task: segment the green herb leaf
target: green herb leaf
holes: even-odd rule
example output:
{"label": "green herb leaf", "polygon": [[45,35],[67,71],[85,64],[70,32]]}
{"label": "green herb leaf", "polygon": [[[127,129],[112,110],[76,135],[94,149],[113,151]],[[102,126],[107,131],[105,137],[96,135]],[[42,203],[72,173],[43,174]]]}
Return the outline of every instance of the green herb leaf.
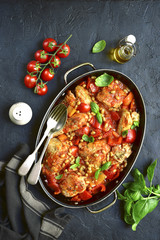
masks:
{"label": "green herb leaf", "polygon": [[93,136],[89,137],[88,135],[84,134],[82,137],[83,140],[87,142],[94,142],[94,137]]}
{"label": "green herb leaf", "polygon": [[116,193],[117,191],[117,196],[119,200],[126,200],[128,199],[124,196],[117,190]]}
{"label": "green herb leaf", "polygon": [[108,86],[114,79],[114,77],[106,73],[103,74],[96,78],[95,83],[96,86],[103,87]]}
{"label": "green herb leaf", "polygon": [[157,159],[151,164],[150,165],[147,169],[147,176],[150,183],[152,183],[152,182],[154,175],[154,171],[157,164]]}
{"label": "green herb leaf", "polygon": [[78,165],[76,164],[74,164],[70,166],[70,169],[74,169],[78,167]]}
{"label": "green herb leaf", "polygon": [[122,136],[125,137],[127,136],[128,132],[128,130],[126,130],[122,132]]}
{"label": "green herb leaf", "polygon": [[104,50],[106,46],[106,44],[105,40],[101,40],[96,43],[94,45],[92,49],[92,53],[98,53]]}
{"label": "green herb leaf", "polygon": [[145,199],[139,200],[134,204],[133,209],[133,218],[135,222],[135,223],[139,223],[141,219],[145,217],[148,213],[152,212],[157,206],[158,204],[158,200],[156,199],[151,199],[147,198]]}
{"label": "green herb leaf", "polygon": [[99,169],[95,172],[95,179],[97,180],[101,171],[101,168]]}
{"label": "green herb leaf", "polygon": [[91,111],[95,113],[96,115],[99,111],[99,107],[95,102],[91,102],[90,104],[91,108]]}
{"label": "green herb leaf", "polygon": [[80,159],[79,155],[76,159],[76,164],[79,164],[80,163]]}
{"label": "green herb leaf", "polygon": [[82,136],[82,140],[86,141],[87,143],[89,140],[89,136],[85,134]]}
{"label": "green herb leaf", "polygon": [[56,175],[55,179],[60,180],[62,178],[63,174],[61,174],[57,176]]}
{"label": "green herb leaf", "polygon": [[139,127],[139,121],[134,121],[132,127],[131,125],[131,129],[134,129],[135,127]]}
{"label": "green herb leaf", "polygon": [[102,119],[102,115],[98,112],[96,115],[96,117],[99,123],[102,124],[103,120]]}
{"label": "green herb leaf", "polygon": [[102,171],[107,170],[111,165],[111,161],[107,162],[106,163],[102,165],[101,170]]}

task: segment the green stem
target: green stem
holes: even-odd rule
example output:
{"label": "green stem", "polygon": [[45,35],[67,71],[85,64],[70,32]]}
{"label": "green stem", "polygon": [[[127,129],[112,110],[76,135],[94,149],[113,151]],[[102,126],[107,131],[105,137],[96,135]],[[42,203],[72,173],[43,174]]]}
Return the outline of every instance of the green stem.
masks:
{"label": "green stem", "polygon": [[153,194],[159,197],[160,197],[160,194],[158,194],[154,192],[152,192],[149,188],[148,191],[150,191],[150,194]]}
{"label": "green stem", "polygon": [[[46,66],[50,64],[52,59],[56,54],[62,47],[64,45],[65,45],[72,36],[72,33],[67,39],[65,42],[63,42],[61,46],[59,46],[57,50],[52,54],[46,54],[48,55],[52,55],[52,56],[48,62],[40,65],[44,65],[45,66],[41,69],[42,70],[38,72],[38,76],[37,81],[38,83],[38,79],[39,81],[40,79],[42,84],[42,80],[40,78],[41,74],[46,67]],[[52,65],[51,67],[53,68]]]}

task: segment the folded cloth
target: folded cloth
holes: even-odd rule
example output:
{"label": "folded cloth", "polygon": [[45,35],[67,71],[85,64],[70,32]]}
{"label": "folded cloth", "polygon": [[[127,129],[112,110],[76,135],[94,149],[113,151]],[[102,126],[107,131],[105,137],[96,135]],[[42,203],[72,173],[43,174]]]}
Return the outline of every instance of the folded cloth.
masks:
{"label": "folded cloth", "polygon": [[8,163],[0,162],[0,239],[11,240],[41,240],[58,239],[64,228],[71,218],[71,215],[67,214],[64,207],[61,207],[48,198],[39,185],[33,186],[28,185],[25,177],[20,177],[17,173],[18,169],[22,163],[29,153],[28,145],[24,144],[16,154],[12,158]]}

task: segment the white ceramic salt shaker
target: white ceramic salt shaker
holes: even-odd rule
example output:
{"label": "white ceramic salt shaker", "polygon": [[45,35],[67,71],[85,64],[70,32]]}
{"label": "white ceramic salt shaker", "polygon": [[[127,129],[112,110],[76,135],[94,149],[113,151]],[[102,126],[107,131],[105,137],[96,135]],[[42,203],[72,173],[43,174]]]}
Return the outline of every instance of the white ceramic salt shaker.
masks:
{"label": "white ceramic salt shaker", "polygon": [[23,102],[19,102],[14,104],[10,107],[9,112],[9,116],[12,122],[18,125],[24,125],[26,124],[31,120],[32,116],[32,111],[31,107],[27,104]]}

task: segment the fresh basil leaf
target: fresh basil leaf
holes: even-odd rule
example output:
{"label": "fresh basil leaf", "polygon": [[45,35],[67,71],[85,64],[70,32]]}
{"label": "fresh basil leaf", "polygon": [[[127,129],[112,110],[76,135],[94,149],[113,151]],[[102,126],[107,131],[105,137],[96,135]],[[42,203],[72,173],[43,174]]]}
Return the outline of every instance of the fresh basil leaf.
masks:
{"label": "fresh basil leaf", "polygon": [[94,45],[92,49],[92,53],[98,53],[102,51],[103,51],[106,46],[106,41],[105,40],[101,40],[96,43]]}
{"label": "fresh basil leaf", "polygon": [[124,196],[128,198],[126,199],[132,200],[130,201],[135,201],[139,200],[142,196],[140,192],[141,191],[132,191],[128,189],[126,191],[125,189]]}
{"label": "fresh basil leaf", "polygon": [[114,79],[114,77],[106,73],[103,74],[96,78],[95,83],[96,86],[103,87],[108,86]]}
{"label": "fresh basil leaf", "polygon": [[63,174],[61,174],[57,176],[56,175],[55,179],[60,180],[62,178]]}
{"label": "fresh basil leaf", "polygon": [[131,225],[135,223],[134,222],[132,215],[128,215],[127,213],[125,214],[124,215],[124,220],[127,224]]}
{"label": "fresh basil leaf", "polygon": [[101,170],[102,171],[107,170],[111,165],[111,161],[107,162],[106,163],[102,165]]}
{"label": "fresh basil leaf", "polygon": [[131,200],[127,200],[126,202],[125,200],[124,209],[125,213],[128,213],[126,214],[131,215],[131,211],[133,203],[133,201]]}
{"label": "fresh basil leaf", "polygon": [[139,127],[139,121],[135,121],[133,122],[136,127]]}
{"label": "fresh basil leaf", "polygon": [[102,124],[103,121],[102,118],[101,114],[98,112],[96,115],[96,117],[99,123]]}
{"label": "fresh basil leaf", "polygon": [[152,164],[151,163],[147,169],[147,176],[150,183],[152,183],[152,182],[154,175],[154,171],[157,164],[157,158]]}
{"label": "fresh basil leaf", "polygon": [[135,127],[139,127],[139,121],[134,121],[132,127],[131,125],[131,129],[134,129]]}
{"label": "fresh basil leaf", "polygon": [[101,168],[99,169],[95,172],[95,179],[97,180],[101,171]]}
{"label": "fresh basil leaf", "polygon": [[160,194],[160,185],[157,184],[155,187],[154,185],[152,191],[157,194]]}
{"label": "fresh basil leaf", "polygon": [[133,213],[133,218],[135,222],[135,223],[139,223],[147,214],[151,212],[157,207],[159,200],[155,199],[151,198],[153,199],[145,198],[147,199],[138,200],[133,206],[132,215]]}
{"label": "fresh basil leaf", "polygon": [[93,136],[89,137],[88,135],[84,134],[82,137],[83,140],[87,142],[94,142],[94,137]]}
{"label": "fresh basil leaf", "polygon": [[78,156],[75,161],[76,161],[76,164],[79,164],[80,162],[80,157]]}
{"label": "fresh basil leaf", "polygon": [[91,108],[91,111],[95,113],[96,115],[99,111],[99,107],[95,102],[91,102],[90,104]]}
{"label": "fresh basil leaf", "polygon": [[124,196],[117,190],[116,193],[117,191],[117,196],[119,200],[126,200],[128,199]]}
{"label": "fresh basil leaf", "polygon": [[86,141],[87,143],[89,140],[89,136],[85,134],[82,136],[82,140]]}
{"label": "fresh basil leaf", "polygon": [[70,169],[74,169],[78,167],[78,165],[76,164],[74,164],[70,166]]}
{"label": "fresh basil leaf", "polygon": [[138,223],[134,223],[132,226],[132,230],[135,231],[136,231],[136,226],[137,228]]}
{"label": "fresh basil leaf", "polygon": [[128,132],[128,130],[126,130],[122,132],[122,136],[125,137],[127,136]]}
{"label": "fresh basil leaf", "polygon": [[94,137],[92,136],[89,137],[89,142],[94,142]]}

